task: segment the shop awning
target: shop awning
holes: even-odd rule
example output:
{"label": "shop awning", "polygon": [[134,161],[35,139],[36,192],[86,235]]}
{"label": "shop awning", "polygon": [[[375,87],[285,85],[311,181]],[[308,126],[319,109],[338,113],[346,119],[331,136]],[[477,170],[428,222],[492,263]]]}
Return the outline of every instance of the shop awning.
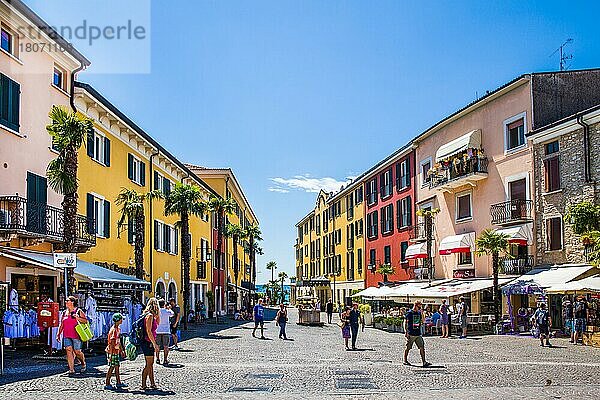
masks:
{"label": "shop awning", "polygon": [[[483,278],[481,279],[454,279],[448,282],[434,286],[423,288],[419,294],[424,297],[435,297],[448,298],[468,294],[493,287],[493,279],[489,278]],[[515,279],[513,278],[499,278],[499,286],[506,284]]]}
{"label": "shop awning", "polygon": [[526,224],[518,226],[496,230],[497,233],[501,233],[509,236],[508,242],[511,243],[525,246],[533,244],[532,224]]}
{"label": "shop awning", "polygon": [[565,264],[559,265],[536,268],[519,277],[518,280],[527,282],[529,281],[534,283],[548,291],[565,284],[588,276],[596,275],[600,273],[600,269],[588,264]]}
{"label": "shop awning", "polygon": [[303,280],[302,282],[302,286],[308,286],[312,287],[319,286],[328,286],[330,285],[330,281],[327,277],[323,276],[319,276],[321,277],[317,277],[307,280]]}
{"label": "shop awning", "polygon": [[[151,286],[149,282],[137,278],[104,268],[94,264],[78,259],[74,273],[78,280],[85,281],[93,283],[95,288],[101,288],[125,290],[150,290]],[[33,265],[50,269],[55,271],[52,253],[10,248],[1,248],[0,255]]]}
{"label": "shop awning", "polygon": [[352,297],[372,297],[378,293],[378,288],[376,287],[371,286],[351,296]]}
{"label": "shop awning", "polygon": [[552,287],[547,290],[548,293],[562,293],[566,294],[573,293],[600,293],[600,275],[598,276],[590,277],[579,280],[572,281],[561,285],[556,285]]}
{"label": "shop awning", "polygon": [[409,260],[423,258],[427,258],[427,244],[428,243],[424,242],[423,243],[419,243],[408,246],[405,253],[405,258]]}
{"label": "shop awning", "polygon": [[375,294],[371,297],[373,298],[378,299],[386,299],[391,297],[394,295],[394,291],[392,287],[386,286],[383,286],[376,288]]}
{"label": "shop awning", "polygon": [[453,155],[466,150],[470,148],[474,148],[478,149],[481,148],[481,130],[477,129],[470,132],[439,147],[436,153],[436,162],[437,162]]}
{"label": "shop awning", "polygon": [[439,255],[447,255],[455,253],[464,253],[473,252],[475,249],[475,233],[473,232],[452,236],[448,236],[441,240],[439,248]]}
{"label": "shop awning", "polygon": [[230,287],[234,289],[234,290],[237,289],[240,291],[250,292],[250,290],[244,287],[236,285],[232,283],[228,283],[228,287]]}

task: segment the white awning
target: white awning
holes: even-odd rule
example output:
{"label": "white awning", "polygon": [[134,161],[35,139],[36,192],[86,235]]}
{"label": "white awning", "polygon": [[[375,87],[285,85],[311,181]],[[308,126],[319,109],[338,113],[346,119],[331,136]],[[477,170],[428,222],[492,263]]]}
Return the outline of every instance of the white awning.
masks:
{"label": "white awning", "polygon": [[[425,297],[437,297],[448,298],[462,295],[493,287],[493,279],[489,278],[485,278],[483,279],[455,279],[445,283],[427,288],[423,288],[419,295]],[[506,284],[515,279],[513,278],[499,278],[499,286]]]}
{"label": "white awning", "polygon": [[505,234],[509,236],[508,242],[524,246],[533,244],[532,223],[522,225],[503,229],[496,230],[497,233]]}
{"label": "white awning", "polygon": [[532,282],[547,290],[564,284],[576,280],[585,274],[592,275],[596,275],[600,273],[600,269],[588,264],[565,264],[545,267],[536,268],[521,276],[517,279],[526,282]]}
{"label": "white awning", "polygon": [[439,284],[448,281],[446,280],[439,280],[437,281],[432,281],[431,284],[427,281],[418,281],[406,282],[399,285],[393,288],[393,297],[405,298],[408,296],[412,296],[418,293],[420,293],[423,288],[433,285]]}
{"label": "white awning", "polygon": [[573,281],[559,285],[552,286],[551,288],[547,289],[547,293],[569,293],[600,292],[600,274],[599,276],[595,276]]}
{"label": "white awning", "polygon": [[473,252],[475,249],[475,232],[470,232],[464,234],[452,236],[445,237],[440,243],[439,250],[439,255],[447,255],[455,253],[464,253]]}
{"label": "white awning", "polygon": [[378,292],[378,288],[376,287],[371,286],[351,296],[352,297],[371,297],[375,296]]}
{"label": "white awning", "polygon": [[444,159],[467,149],[472,148],[481,149],[481,130],[477,129],[479,130],[474,130],[464,135],[441,146],[439,148],[436,153],[436,162]]}
{"label": "white awning", "polygon": [[405,254],[405,257],[407,260],[423,258],[427,258],[427,244],[428,243],[424,242],[422,243],[414,244],[407,247]]}

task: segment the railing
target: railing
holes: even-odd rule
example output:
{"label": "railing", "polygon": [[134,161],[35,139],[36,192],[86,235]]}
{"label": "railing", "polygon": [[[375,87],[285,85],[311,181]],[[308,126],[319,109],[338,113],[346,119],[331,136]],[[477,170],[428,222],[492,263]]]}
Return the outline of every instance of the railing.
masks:
{"label": "railing", "polygon": [[529,255],[525,256],[521,256],[514,258],[503,257],[499,259],[500,272],[504,274],[511,275],[521,275],[526,273],[532,270],[534,266],[535,260],[533,255]]}
{"label": "railing", "polygon": [[[53,206],[31,202],[24,198],[17,196],[0,196],[0,232],[15,233],[28,236],[36,237],[41,236],[59,242],[63,242],[64,217],[64,213],[62,209]],[[96,237],[95,233],[89,231],[89,226],[94,226],[93,220],[91,221],[85,216],[78,215],[76,218],[76,244],[83,246],[91,246],[95,245]]]}
{"label": "railing", "polygon": [[[425,222],[421,222],[414,225],[411,227],[410,232],[409,238],[414,241],[424,241],[427,239],[426,235],[426,231]],[[435,225],[433,222],[431,228],[432,236],[432,238],[435,231]]]}
{"label": "railing", "polygon": [[491,205],[490,210],[491,220],[492,224],[500,225],[528,221],[532,221],[532,214],[533,202],[529,200],[514,199],[509,201]]}
{"label": "railing", "polygon": [[463,161],[459,165],[451,164],[444,170],[439,173],[435,173],[431,175],[429,185],[430,189],[441,186],[449,182],[470,176],[477,173],[488,173],[488,159],[476,157]]}

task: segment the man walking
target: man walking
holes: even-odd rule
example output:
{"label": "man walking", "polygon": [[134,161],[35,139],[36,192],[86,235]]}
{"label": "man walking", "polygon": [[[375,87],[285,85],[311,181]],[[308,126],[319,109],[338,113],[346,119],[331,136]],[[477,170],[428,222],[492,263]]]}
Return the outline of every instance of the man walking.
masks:
{"label": "man walking", "polygon": [[407,341],[404,353],[403,364],[406,365],[411,365],[408,361],[409,352],[412,348],[413,344],[416,344],[419,349],[423,367],[428,367],[432,365],[426,361],[425,354],[424,340],[421,335],[421,326],[423,322],[422,311],[421,313],[422,303],[418,301],[414,303],[413,308],[406,313],[404,325],[405,335]]}
{"label": "man walking", "polygon": [[460,338],[458,339],[463,339],[467,337],[467,318],[468,310],[469,312],[468,306],[465,302],[465,298],[461,296],[460,301],[457,305],[457,311],[460,328],[462,329],[462,335],[458,337]]}
{"label": "man walking", "polygon": [[253,316],[255,324],[252,334],[253,337],[257,337],[255,335],[256,330],[260,324],[261,335],[261,339],[265,339],[264,334],[264,313],[263,300],[261,297],[258,301],[258,304],[255,305],[253,311]]}
{"label": "man walking", "polygon": [[170,298],[169,301],[171,308],[170,308],[174,315],[170,319],[170,327],[171,335],[173,339],[173,345],[171,349],[179,350],[177,332],[181,316],[181,311],[179,306],[177,306],[175,298]]}
{"label": "man walking", "polygon": [[332,319],[333,309],[334,308],[332,300],[330,298],[326,304],[326,311],[328,324],[330,324],[332,323]]}
{"label": "man walking", "polygon": [[360,312],[358,309],[358,303],[353,303],[353,307],[349,314],[349,321],[351,330],[352,340],[352,350],[356,350],[356,342],[358,334],[359,329],[360,317]]}
{"label": "man walking", "polygon": [[552,347],[549,341],[549,327],[551,324],[551,319],[547,310],[546,309],[546,304],[542,303],[539,308],[535,311],[534,318],[535,324],[539,330],[540,346],[544,348],[544,338],[548,347]]}
{"label": "man walking", "polygon": [[574,328],[574,344],[578,343],[579,338],[582,338],[583,331],[587,320],[587,316],[588,310],[587,305],[584,300],[583,296],[579,295],[576,302],[574,304]]}

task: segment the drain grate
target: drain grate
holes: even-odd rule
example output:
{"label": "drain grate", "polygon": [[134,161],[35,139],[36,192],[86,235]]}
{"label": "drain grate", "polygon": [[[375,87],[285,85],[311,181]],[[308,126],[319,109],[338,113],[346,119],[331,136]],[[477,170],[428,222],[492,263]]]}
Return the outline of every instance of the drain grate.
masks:
{"label": "drain grate", "polygon": [[274,391],[272,387],[259,386],[257,387],[232,387],[228,389],[228,392],[270,392]]}
{"label": "drain grate", "polygon": [[250,373],[246,375],[246,378],[253,379],[282,379],[284,375],[279,373]]}
{"label": "drain grate", "polygon": [[368,376],[368,375],[367,371],[363,370],[337,370],[333,373],[336,375],[347,376],[357,376],[355,375],[364,376]]}

